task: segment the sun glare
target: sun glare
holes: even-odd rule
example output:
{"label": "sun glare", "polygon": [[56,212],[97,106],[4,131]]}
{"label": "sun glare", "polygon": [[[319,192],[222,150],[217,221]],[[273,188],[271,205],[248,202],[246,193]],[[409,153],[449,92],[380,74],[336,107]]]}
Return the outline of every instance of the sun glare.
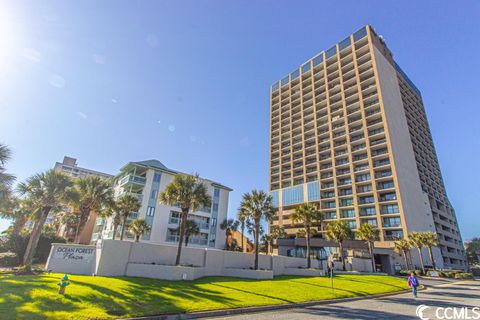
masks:
{"label": "sun glare", "polygon": [[2,69],[8,66],[13,56],[19,54],[18,41],[19,33],[18,24],[14,15],[4,6],[0,6],[0,66]]}

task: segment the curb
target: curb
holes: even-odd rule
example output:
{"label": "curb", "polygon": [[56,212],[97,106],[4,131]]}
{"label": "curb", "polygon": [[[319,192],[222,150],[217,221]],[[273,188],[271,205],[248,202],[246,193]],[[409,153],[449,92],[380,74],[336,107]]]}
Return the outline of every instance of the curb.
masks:
{"label": "curb", "polygon": [[[365,296],[354,297],[313,301],[298,303],[292,303],[272,305],[226,309],[207,311],[201,311],[189,313],[166,314],[162,315],[127,318],[121,320],[181,320],[203,318],[215,317],[233,315],[269,311],[286,309],[307,307],[317,305],[323,305],[333,303],[338,303],[382,297],[398,295],[411,292],[410,288],[400,291],[376,294]],[[422,288],[418,290],[426,290]]]}

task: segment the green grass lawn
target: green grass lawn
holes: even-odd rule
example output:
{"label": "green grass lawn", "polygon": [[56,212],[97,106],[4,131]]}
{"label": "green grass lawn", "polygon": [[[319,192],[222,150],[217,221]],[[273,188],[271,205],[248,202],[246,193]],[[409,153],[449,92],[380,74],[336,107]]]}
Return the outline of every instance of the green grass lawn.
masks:
{"label": "green grass lawn", "polygon": [[115,277],[117,278],[70,275],[71,285],[67,287],[67,294],[63,296],[57,294],[57,287],[61,274],[46,274],[35,276],[17,276],[9,274],[0,274],[0,319],[102,319],[151,315],[166,313],[172,313],[279,304],[358,296],[396,291],[408,288],[404,279],[386,276],[362,275],[337,275],[334,279],[334,293],[330,287],[330,279],[322,277],[303,277],[281,276],[274,279],[260,281],[219,277],[209,277],[191,281],[169,281],[127,277]]}

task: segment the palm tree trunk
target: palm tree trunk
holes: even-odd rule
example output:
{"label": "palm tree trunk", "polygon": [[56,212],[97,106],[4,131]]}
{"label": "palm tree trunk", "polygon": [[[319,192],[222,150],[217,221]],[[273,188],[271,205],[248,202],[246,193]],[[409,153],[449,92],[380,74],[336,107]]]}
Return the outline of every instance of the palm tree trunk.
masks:
{"label": "palm tree trunk", "polygon": [[343,254],[343,241],[340,241],[339,243],[340,255],[340,259],[341,257],[343,271],[346,271],[346,266]]}
{"label": "palm tree trunk", "polygon": [[427,247],[429,253],[430,259],[431,260],[433,269],[436,270],[436,266],[433,255],[432,247],[430,246]]}
{"label": "palm tree trunk", "polygon": [[120,240],[123,240],[124,235],[127,222],[128,216],[128,214],[123,217],[123,221],[121,229]]}
{"label": "palm tree trunk", "polygon": [[307,264],[307,268],[311,268],[311,264],[310,249],[310,231],[308,227],[306,230],[306,246]]}
{"label": "palm tree trunk", "polygon": [[18,216],[15,220],[13,226],[12,235],[14,236],[18,236],[24,227],[27,220],[28,219],[24,216]]}
{"label": "palm tree trunk", "polygon": [[80,226],[81,220],[80,222],[81,218],[80,219],[79,217],[78,222],[76,226],[76,229],[74,239],[74,243],[78,243],[78,238]]}
{"label": "palm tree trunk", "polygon": [[186,236],[185,239],[185,247],[187,247],[188,246],[189,236]]}
{"label": "palm tree trunk", "polygon": [[417,247],[419,254],[421,264],[422,272],[425,276],[425,270],[423,258],[422,251],[420,247]]}
{"label": "palm tree trunk", "polygon": [[52,207],[45,207],[42,211],[38,221],[36,222],[32,231],[30,235],[29,241],[26,248],[23,259],[23,264],[29,268],[32,262],[42,231],[44,224],[49,213]]}
{"label": "palm tree trunk", "polygon": [[409,265],[407,257],[406,252],[402,250],[402,253],[406,267],[406,269],[409,269]]}
{"label": "palm tree trunk", "polygon": [[136,234],[135,237],[135,242],[139,242],[140,236],[140,234]]}
{"label": "palm tree trunk", "polygon": [[84,228],[87,220],[90,215],[90,212],[86,213],[88,214],[82,213],[81,214],[77,225],[76,232],[74,242],[78,244],[80,241],[80,236],[83,231]]}
{"label": "palm tree trunk", "polygon": [[371,254],[372,271],[372,272],[376,272],[375,263],[375,259],[373,251],[373,245],[371,241],[368,241],[369,250],[370,256]]}
{"label": "palm tree trunk", "polygon": [[225,250],[229,250],[229,245],[230,229],[228,228],[226,229],[225,242]]}
{"label": "palm tree trunk", "polygon": [[113,235],[112,239],[115,240],[118,228],[118,225],[114,223],[113,234]]}
{"label": "palm tree trunk", "polygon": [[184,240],[185,231],[186,223],[188,217],[188,213],[189,209],[186,210],[182,209],[182,213],[180,226],[179,233],[179,242],[177,251],[176,262],[176,266],[180,265],[181,253],[183,240]]}
{"label": "palm tree trunk", "polygon": [[241,246],[242,252],[246,252],[244,250],[244,231],[245,227],[244,223],[242,223],[241,238],[241,242],[242,242]]}
{"label": "palm tree trunk", "polygon": [[259,232],[260,222],[255,220],[254,242],[255,240],[255,252],[254,269],[257,270],[258,270],[258,258],[259,236]]}

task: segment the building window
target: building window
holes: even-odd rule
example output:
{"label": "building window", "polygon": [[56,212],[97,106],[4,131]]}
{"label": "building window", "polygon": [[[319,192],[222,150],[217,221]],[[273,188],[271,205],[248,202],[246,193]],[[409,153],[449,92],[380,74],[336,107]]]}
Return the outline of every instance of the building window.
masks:
{"label": "building window", "polygon": [[362,204],[370,203],[374,203],[374,197],[372,196],[367,196],[365,197],[360,197],[359,199],[359,203]]}
{"label": "building window", "polygon": [[330,212],[326,212],[325,215],[325,219],[336,219],[336,211],[328,211]]}
{"label": "building window", "polygon": [[353,38],[354,36],[354,41],[357,41],[363,38],[367,35],[366,27],[363,27],[363,28],[354,33]]}
{"label": "building window", "polygon": [[371,179],[371,178],[370,174],[360,174],[362,175],[357,175],[356,177],[356,181],[358,182],[367,181]]}
{"label": "building window", "polygon": [[366,223],[371,225],[375,227],[379,226],[378,225],[377,223],[377,219],[363,219],[362,221],[361,219],[361,224],[365,224]]}
{"label": "building window", "polygon": [[320,200],[320,193],[319,186],[318,182],[314,181],[316,182],[311,182],[307,184],[308,197],[308,201],[311,201]]}
{"label": "building window", "polygon": [[213,203],[212,207],[212,211],[215,213],[218,213],[218,203]]}
{"label": "building window", "polygon": [[354,203],[352,198],[347,198],[345,199],[340,199],[339,204],[341,207],[348,206],[352,206],[353,204]]}
{"label": "building window", "polygon": [[179,224],[181,213],[179,212],[174,211],[170,211],[169,223],[172,224]]}
{"label": "building window", "polygon": [[293,187],[289,188],[286,188],[282,190],[282,205],[284,206],[302,202],[304,201],[303,186],[304,185],[300,185],[298,186]]}
{"label": "building window", "polygon": [[327,50],[326,53],[326,59],[328,59],[336,54],[337,51],[336,46],[333,46],[333,47]]}
{"label": "building window", "polygon": [[391,205],[382,205],[381,208],[381,213],[384,214],[388,214],[399,213],[399,208],[397,204],[393,204]]}
{"label": "building window", "polygon": [[394,192],[392,193],[388,193],[380,195],[380,201],[387,201],[396,200],[396,193]]}
{"label": "building window", "polygon": [[290,74],[291,80],[293,80],[299,77],[299,71],[298,69],[296,70]]}
{"label": "building window", "polygon": [[385,240],[389,241],[393,241],[398,240],[403,238],[403,231],[401,230],[388,230],[386,231],[385,232]]}
{"label": "building window", "polygon": [[391,217],[387,218],[383,218],[383,226],[386,227],[399,227],[401,226],[401,222],[400,217]]}
{"label": "building window", "polygon": [[356,229],[356,222],[354,221],[348,221],[348,226],[349,224],[350,229]]}
{"label": "building window", "polygon": [[375,207],[369,207],[365,208],[361,208],[360,212],[360,216],[366,216],[375,215],[376,213]]}
{"label": "building window", "polygon": [[153,217],[155,213],[155,207],[152,207],[151,206],[147,207],[147,209],[146,216],[150,216]]}
{"label": "building window", "polygon": [[278,191],[273,191],[269,193],[272,198],[272,206],[277,207],[278,207],[279,201],[278,195]]}
{"label": "building window", "polygon": [[279,87],[278,81],[277,83],[273,84],[272,87],[272,92],[274,92],[278,91]]}
{"label": "building window", "polygon": [[214,191],[214,197],[217,197],[217,199],[220,195],[220,189],[219,188],[215,188]]}
{"label": "building window", "polygon": [[153,180],[153,182],[160,182],[161,174],[159,173],[154,173]]}
{"label": "building window", "polygon": [[313,67],[315,67],[323,62],[323,53],[320,54],[314,58],[312,59],[313,65]]}
{"label": "building window", "polygon": [[301,68],[302,74],[304,74],[308,72],[311,68],[310,60],[309,62],[302,66]]}
{"label": "building window", "polygon": [[355,213],[354,209],[349,209],[347,210],[341,210],[341,218],[353,218],[355,217]]}
{"label": "building window", "polygon": [[340,51],[346,48],[351,45],[350,37],[349,37],[345,39],[339,43],[339,47]]}
{"label": "building window", "polygon": [[149,198],[154,199],[155,199],[156,201],[157,197],[158,190],[154,189],[153,189],[151,193],[151,197]]}
{"label": "building window", "polygon": [[285,85],[289,83],[289,76],[287,76],[281,80],[281,86],[283,87]]}

